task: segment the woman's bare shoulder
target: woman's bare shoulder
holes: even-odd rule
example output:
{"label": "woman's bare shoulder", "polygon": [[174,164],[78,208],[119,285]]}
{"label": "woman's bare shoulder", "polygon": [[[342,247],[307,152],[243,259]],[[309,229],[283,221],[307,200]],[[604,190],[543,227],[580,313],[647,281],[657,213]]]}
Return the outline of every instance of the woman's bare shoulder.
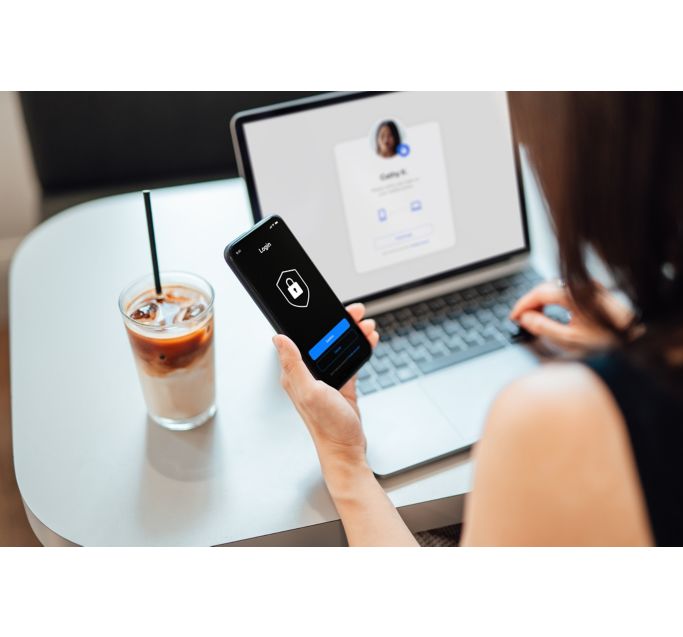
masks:
{"label": "woman's bare shoulder", "polygon": [[648,519],[628,435],[622,416],[608,389],[596,375],[582,364],[547,365],[510,385],[501,393],[492,406],[482,440],[475,451],[476,467],[473,491],[468,503],[465,542],[481,544],[555,544],[566,545],[589,544],[643,544],[651,541]]}
{"label": "woman's bare shoulder", "polygon": [[545,365],[512,383],[503,390],[495,401],[490,412],[489,427],[505,435],[531,435],[535,438],[549,436],[555,439],[566,437],[576,444],[589,444],[596,436],[604,434],[619,435],[625,432],[623,417],[608,388],[588,367],[579,363],[558,363]]}

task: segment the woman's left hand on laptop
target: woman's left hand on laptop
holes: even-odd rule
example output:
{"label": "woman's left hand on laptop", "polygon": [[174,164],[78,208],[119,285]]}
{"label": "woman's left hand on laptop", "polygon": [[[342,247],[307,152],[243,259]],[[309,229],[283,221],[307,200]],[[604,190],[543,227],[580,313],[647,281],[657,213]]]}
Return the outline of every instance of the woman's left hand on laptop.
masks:
{"label": "woman's left hand on laptop", "polygon": [[[560,281],[541,283],[519,299],[511,311],[510,318],[534,336],[546,338],[556,345],[570,351],[583,351],[603,348],[614,344],[615,335],[578,311],[566,287]],[[626,326],[632,319],[632,312],[604,288],[600,286],[600,297],[598,301],[607,316],[618,326]],[[570,318],[568,323],[564,324],[550,318],[543,313],[543,308],[549,305],[558,305],[568,310]]]}

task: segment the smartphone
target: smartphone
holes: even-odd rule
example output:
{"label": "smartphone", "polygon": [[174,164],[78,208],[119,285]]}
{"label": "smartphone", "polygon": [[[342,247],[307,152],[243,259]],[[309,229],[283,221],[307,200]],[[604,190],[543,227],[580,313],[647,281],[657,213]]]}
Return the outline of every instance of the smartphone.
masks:
{"label": "smartphone", "polygon": [[225,260],[276,331],[286,335],[296,343],[304,361],[314,377],[338,389],[342,387],[370,358],[372,351],[371,345],[339,300],[282,218],[276,215],[264,219],[228,245],[224,252]]}

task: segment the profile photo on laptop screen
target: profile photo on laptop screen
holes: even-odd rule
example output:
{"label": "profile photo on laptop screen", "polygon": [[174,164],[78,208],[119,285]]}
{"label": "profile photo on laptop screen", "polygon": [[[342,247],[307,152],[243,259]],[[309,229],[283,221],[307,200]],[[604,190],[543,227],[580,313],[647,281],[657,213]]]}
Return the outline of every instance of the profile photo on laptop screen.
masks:
{"label": "profile photo on laptop screen", "polygon": [[389,120],[384,120],[377,126],[374,138],[376,152],[380,157],[389,158],[397,154],[401,141],[400,133],[396,122]]}

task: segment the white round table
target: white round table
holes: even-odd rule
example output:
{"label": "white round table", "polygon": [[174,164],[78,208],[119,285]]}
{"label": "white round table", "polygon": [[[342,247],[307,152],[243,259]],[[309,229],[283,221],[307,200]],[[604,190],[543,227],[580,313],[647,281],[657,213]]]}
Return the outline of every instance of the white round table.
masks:
{"label": "white round table", "polygon": [[[271,341],[272,329],[223,262],[224,245],[251,224],[251,217],[243,181],[233,180],[162,189],[152,193],[161,269],[194,271],[208,279],[216,290],[216,344],[218,415],[213,423],[190,432],[169,432],[148,421],[130,349],[117,307],[118,294],[130,281],[150,270],[143,201],[139,193],[119,195],[79,205],[48,220],[31,233],[16,253],[11,273],[10,314],[13,447],[18,485],[34,532],[43,544],[110,545],[343,544],[346,538],[323,481],[312,442],[279,384],[279,369]],[[468,454],[461,454],[384,481],[383,485],[413,531],[439,527],[461,520],[464,493],[470,488],[471,468]]]}

